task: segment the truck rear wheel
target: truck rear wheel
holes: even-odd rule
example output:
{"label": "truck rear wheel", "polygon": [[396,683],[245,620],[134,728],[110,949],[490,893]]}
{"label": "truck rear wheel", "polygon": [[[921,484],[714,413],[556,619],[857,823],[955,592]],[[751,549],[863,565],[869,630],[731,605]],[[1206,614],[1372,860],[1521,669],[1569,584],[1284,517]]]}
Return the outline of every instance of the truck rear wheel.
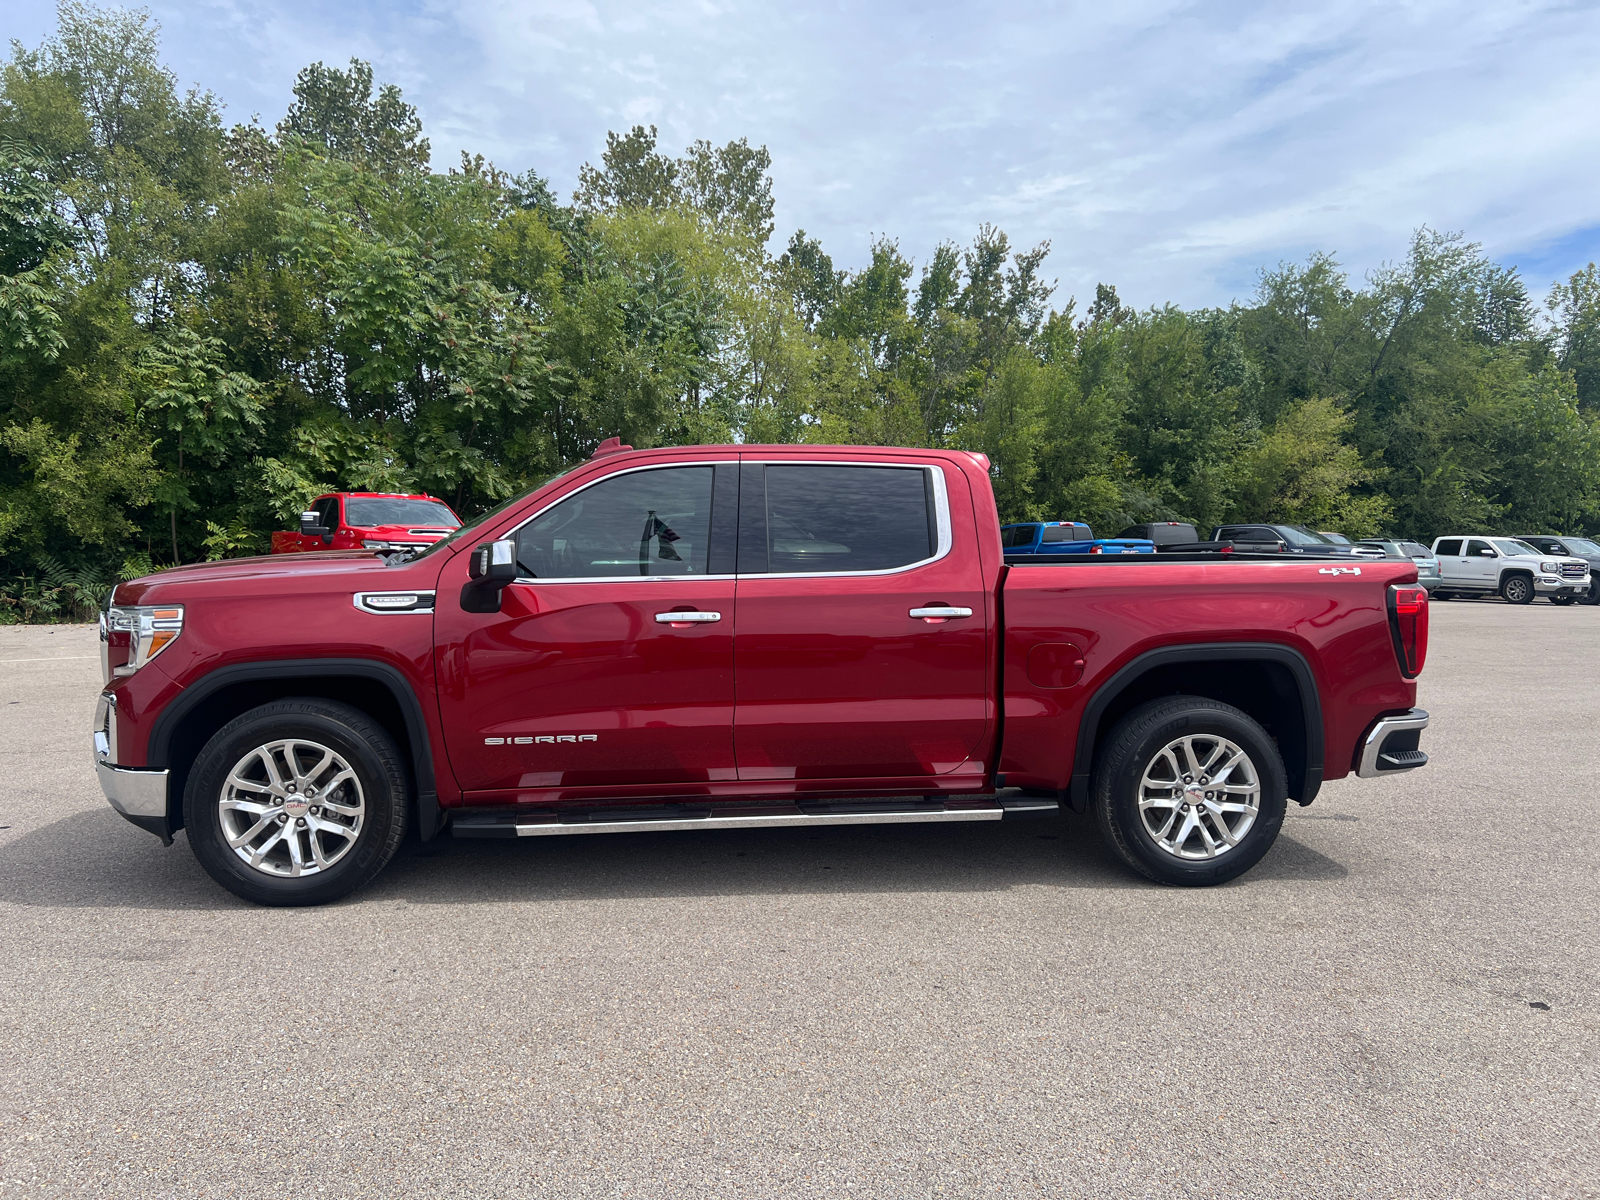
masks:
{"label": "truck rear wheel", "polygon": [[1531,603],[1535,595],[1535,590],[1532,582],[1528,577],[1521,575],[1512,575],[1503,582],[1501,588],[1501,593],[1504,599],[1509,603],[1517,605],[1525,605]]}
{"label": "truck rear wheel", "polygon": [[338,899],[369,881],[392,857],[405,833],[408,785],[399,751],[385,730],[364,713],[347,705],[307,697],[273,702],[241,715],[218,731],[203,747],[190,772],[184,795],[185,824],[195,856],[214,879],[236,895],[260,904],[278,906],[316,905]]}
{"label": "truck rear wheel", "polygon": [[1258,723],[1236,707],[1202,697],[1178,696],[1151,702],[1124,716],[1109,736],[1094,775],[1093,804],[1104,838],[1125,862],[1148,878],[1171,885],[1202,886],[1230,881],[1255,865],[1273,844],[1281,828],[1287,797],[1286,773],[1274,742]]}

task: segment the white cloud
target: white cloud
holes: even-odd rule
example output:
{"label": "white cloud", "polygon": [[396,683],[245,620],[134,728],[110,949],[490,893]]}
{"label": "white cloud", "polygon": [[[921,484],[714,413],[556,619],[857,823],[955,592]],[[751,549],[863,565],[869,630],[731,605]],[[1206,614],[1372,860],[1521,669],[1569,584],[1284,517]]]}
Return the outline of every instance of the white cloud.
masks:
{"label": "white cloud", "polygon": [[[887,231],[918,259],[942,239],[968,240],[981,220],[996,220],[1023,246],[1048,238],[1063,297],[1111,280],[1133,302],[1221,303],[1249,292],[1254,268],[1324,247],[1358,273],[1400,253],[1416,224],[1463,230],[1500,256],[1534,258],[1541,273],[1570,270],[1596,254],[1589,231],[1600,229],[1600,82],[1592,66],[1600,41],[1600,17],[1591,7],[1546,3],[1349,2],[1250,4],[1148,0],[1114,4],[789,4],[591,0],[434,0],[333,7],[300,0],[157,0],[174,68],[229,99],[236,118],[258,109],[269,123],[283,110],[295,70],[309,61],[366,57],[421,107],[441,165],[468,148],[515,170],[534,168],[570,192],[580,163],[599,157],[607,130],[656,123],[669,150],[694,139],[746,137],[773,150],[781,235],[802,225],[847,266],[864,262],[872,231]],[[49,27],[42,0],[24,0],[22,27]]]}

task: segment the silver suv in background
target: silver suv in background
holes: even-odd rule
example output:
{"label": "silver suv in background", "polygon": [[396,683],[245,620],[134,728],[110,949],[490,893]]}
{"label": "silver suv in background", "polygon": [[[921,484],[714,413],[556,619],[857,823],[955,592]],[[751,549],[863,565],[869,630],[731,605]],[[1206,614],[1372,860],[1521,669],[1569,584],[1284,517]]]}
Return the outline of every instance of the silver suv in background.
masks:
{"label": "silver suv in background", "polygon": [[1418,583],[1431,594],[1439,587],[1441,579],[1439,561],[1431,549],[1417,542],[1382,538],[1360,539],[1357,545],[1379,549],[1389,558],[1400,559],[1409,559],[1415,563],[1418,571]]}
{"label": "silver suv in background", "polygon": [[1541,554],[1535,547],[1511,538],[1460,536],[1437,537],[1432,548],[1439,562],[1441,582],[1433,594],[1442,600],[1454,596],[1499,595],[1512,604],[1528,604],[1538,595],[1548,596],[1556,604],[1568,604],[1591,591],[1590,564],[1579,558]]}

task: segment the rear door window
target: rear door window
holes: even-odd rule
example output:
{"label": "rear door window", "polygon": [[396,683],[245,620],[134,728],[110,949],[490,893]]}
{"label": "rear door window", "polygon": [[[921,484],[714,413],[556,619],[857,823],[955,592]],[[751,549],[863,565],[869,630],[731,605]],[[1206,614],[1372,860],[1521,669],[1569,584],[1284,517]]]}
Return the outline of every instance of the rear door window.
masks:
{"label": "rear door window", "polygon": [[1461,548],[1462,544],[1461,539],[1445,539],[1438,542],[1437,555],[1454,557],[1462,554]]}
{"label": "rear door window", "polygon": [[1032,544],[1039,527],[1034,525],[1018,525],[1006,527],[1002,531],[1002,540],[1003,548],[1010,549],[1025,547]]}
{"label": "rear door window", "polygon": [[[924,468],[868,465],[768,464],[765,468],[765,511],[767,531],[767,570],[773,573],[847,573],[889,570],[932,558],[937,545],[936,517],[930,472]],[[746,509],[757,489],[746,489],[741,495],[741,574],[760,567],[745,556],[743,530],[750,515]],[[745,473],[760,469],[759,464],[746,464]]]}

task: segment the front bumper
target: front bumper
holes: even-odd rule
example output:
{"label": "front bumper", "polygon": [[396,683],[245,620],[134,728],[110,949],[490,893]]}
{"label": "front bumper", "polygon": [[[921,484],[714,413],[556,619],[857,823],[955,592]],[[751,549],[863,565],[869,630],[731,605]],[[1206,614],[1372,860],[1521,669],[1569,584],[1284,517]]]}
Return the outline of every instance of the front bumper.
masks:
{"label": "front bumper", "polygon": [[1361,744],[1357,776],[1368,778],[1401,774],[1427,764],[1428,756],[1418,748],[1420,733],[1429,724],[1429,713],[1420,709],[1411,709],[1406,714],[1381,718],[1373,724]]}
{"label": "front bumper", "polygon": [[100,696],[93,735],[93,757],[97,778],[104,794],[113,808],[132,823],[159,837],[167,844],[172,843],[168,815],[168,795],[169,771],[115,766],[116,746],[116,698],[108,693]]}
{"label": "front bumper", "polygon": [[1589,594],[1592,582],[1588,576],[1579,579],[1548,577],[1535,577],[1535,592],[1540,595],[1561,595],[1580,596]]}

